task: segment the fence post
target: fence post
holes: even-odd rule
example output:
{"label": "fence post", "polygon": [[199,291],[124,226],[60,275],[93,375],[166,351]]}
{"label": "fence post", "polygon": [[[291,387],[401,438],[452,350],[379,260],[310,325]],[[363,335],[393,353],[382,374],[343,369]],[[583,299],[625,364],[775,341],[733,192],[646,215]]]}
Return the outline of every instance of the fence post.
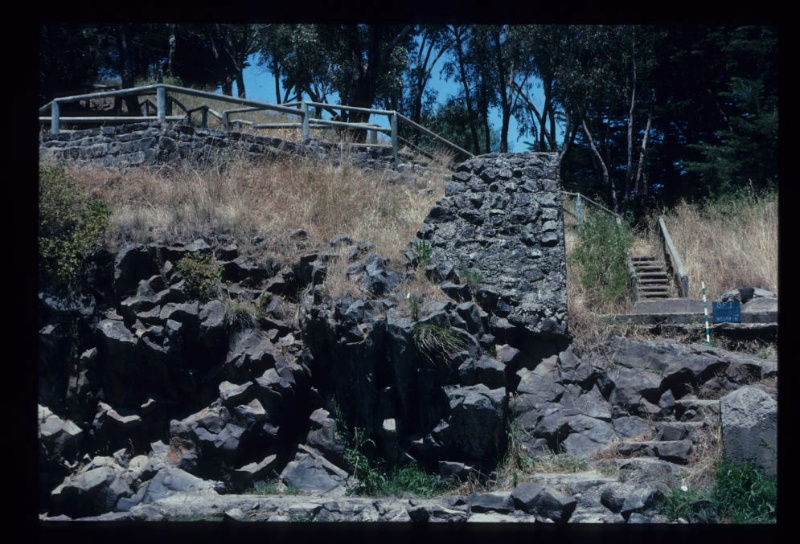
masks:
{"label": "fence post", "polygon": [[304,102],[302,104],[303,119],[302,117],[302,141],[305,142],[309,137],[309,107],[308,103]]}
{"label": "fence post", "polygon": [[391,125],[391,141],[394,161],[396,165],[399,162],[398,157],[398,145],[397,122],[397,113],[393,112],[390,119]]}
{"label": "fence post", "polygon": [[576,197],[575,205],[576,209],[576,215],[579,224],[582,224],[583,220],[582,204],[582,200],[579,192]]}
{"label": "fence post", "polygon": [[165,119],[166,111],[166,90],[164,86],[159,85],[157,88],[157,118],[159,123],[164,123]]}
{"label": "fence post", "polygon": [[53,100],[51,107],[51,134],[58,134],[60,129],[60,106],[58,100]]}

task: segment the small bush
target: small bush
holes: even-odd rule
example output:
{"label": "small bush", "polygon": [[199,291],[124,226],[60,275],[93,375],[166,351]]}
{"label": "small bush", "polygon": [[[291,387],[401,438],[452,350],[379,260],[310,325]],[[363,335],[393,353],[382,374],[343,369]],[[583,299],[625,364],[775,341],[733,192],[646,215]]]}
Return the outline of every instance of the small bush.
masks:
{"label": "small bush", "polygon": [[776,523],[777,483],[777,478],[773,476],[768,476],[757,468],[751,460],[743,464],[739,464],[722,459],[718,467],[717,478],[711,498],[720,516],[724,522],[739,524],[744,523]]}
{"label": "small bush", "polygon": [[588,217],[578,228],[579,242],[569,257],[573,265],[577,265],[580,270],[578,276],[581,283],[588,291],[589,297],[605,303],[617,303],[624,300],[628,293],[628,278],[627,259],[635,238],[624,224],[618,224],[614,218],[605,214],[596,214]]}
{"label": "small bush", "polygon": [[195,252],[188,254],[178,261],[177,266],[178,272],[185,283],[186,289],[190,296],[202,301],[207,301],[214,297],[218,291],[218,285],[221,281],[222,275],[222,267],[215,262],[213,255]]}
{"label": "small bush", "polygon": [[484,279],[480,271],[470,268],[466,268],[459,271],[459,276],[464,283],[468,286],[471,295],[474,297],[477,292],[480,282]]}
{"label": "small bush", "polygon": [[40,171],[39,204],[39,249],[41,277],[43,285],[61,289],[72,287],[86,271],[85,259],[103,246],[105,234],[109,224],[110,210],[104,201],[88,198],[87,194],[68,176],[62,167],[54,166],[43,166]]}
{"label": "small bush", "polygon": [[741,464],[722,459],[717,463],[715,481],[710,485],[694,488],[684,487],[674,490],[665,496],[660,505],[660,512],[672,520],[682,518],[692,523],[715,522],[738,524],[763,524],[776,523],[777,477],[768,476],[758,469],[752,461]]}
{"label": "small bush", "polygon": [[431,244],[424,240],[415,240],[412,244],[412,250],[414,255],[413,264],[417,267],[421,267],[423,268],[430,264],[433,256],[433,248]]}

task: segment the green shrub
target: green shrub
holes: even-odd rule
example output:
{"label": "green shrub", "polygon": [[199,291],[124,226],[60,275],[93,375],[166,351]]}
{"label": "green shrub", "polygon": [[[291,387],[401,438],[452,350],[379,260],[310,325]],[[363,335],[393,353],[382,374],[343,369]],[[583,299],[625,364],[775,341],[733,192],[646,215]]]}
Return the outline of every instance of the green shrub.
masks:
{"label": "green shrub", "polygon": [[437,476],[427,472],[414,461],[410,461],[391,467],[377,455],[375,442],[369,438],[365,429],[356,426],[351,430],[345,422],[339,406],[334,402],[333,411],[336,422],[336,431],[340,439],[345,442],[344,459],[353,481],[347,492],[348,495],[355,495],[375,497],[394,495],[399,496],[407,494],[423,497],[432,497],[447,490],[449,486]]}
{"label": "green shrub", "polygon": [[222,275],[222,267],[215,262],[213,255],[194,252],[186,255],[178,261],[177,266],[178,272],[185,283],[185,286],[190,296],[202,301],[211,300],[218,292],[218,285],[221,281]]}
{"label": "green shrub", "polygon": [[86,258],[103,246],[105,234],[109,223],[110,211],[105,202],[90,198],[66,173],[62,167],[54,166],[44,166],[40,169],[39,180],[39,250],[41,279],[44,286],[59,289],[66,289],[74,286],[86,271]]}
{"label": "green shrub", "polygon": [[433,248],[431,244],[424,240],[415,240],[412,244],[412,250],[414,255],[413,264],[417,267],[424,267],[431,263],[433,255]]}
{"label": "green shrub", "polygon": [[666,494],[660,503],[660,512],[670,520],[674,521],[681,518],[688,521],[694,521],[693,517],[694,509],[693,505],[701,501],[707,501],[709,494],[707,490],[684,487],[673,489],[670,493]]}
{"label": "green shrub", "polygon": [[625,224],[618,224],[615,218],[605,214],[595,214],[588,217],[580,226],[578,230],[579,242],[570,256],[573,265],[577,265],[580,271],[578,275],[581,283],[594,296],[605,302],[616,303],[623,301],[628,294],[628,278],[627,259],[635,238]]}
{"label": "green shrub", "polygon": [[477,292],[480,282],[484,279],[480,271],[470,268],[464,268],[459,271],[459,275],[461,279],[468,287],[473,298]]}
{"label": "green shrub", "polygon": [[724,459],[719,462],[716,481],[711,498],[720,516],[724,522],[739,524],[746,523],[776,523],[777,481],[776,476],[769,476],[758,469],[751,460],[741,465]]}
{"label": "green shrub", "polygon": [[[713,521],[736,524],[763,524],[776,523],[777,477],[768,476],[758,469],[752,461],[742,464],[723,459],[717,464],[715,481],[711,487],[692,489],[685,487],[674,490],[665,496],[660,505],[660,511],[671,520],[682,518],[692,523]],[[704,517],[710,506],[714,512],[713,519]]]}

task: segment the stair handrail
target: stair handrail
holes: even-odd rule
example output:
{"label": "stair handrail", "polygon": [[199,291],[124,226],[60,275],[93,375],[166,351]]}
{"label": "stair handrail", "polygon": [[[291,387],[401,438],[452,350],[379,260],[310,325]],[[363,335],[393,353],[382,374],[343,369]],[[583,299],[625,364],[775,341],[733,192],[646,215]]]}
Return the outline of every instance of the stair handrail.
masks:
{"label": "stair handrail", "polygon": [[689,289],[688,276],[685,270],[679,255],[669,234],[664,219],[663,215],[658,218],[658,231],[662,241],[665,260],[667,267],[674,276],[679,289],[680,298],[689,298]]}

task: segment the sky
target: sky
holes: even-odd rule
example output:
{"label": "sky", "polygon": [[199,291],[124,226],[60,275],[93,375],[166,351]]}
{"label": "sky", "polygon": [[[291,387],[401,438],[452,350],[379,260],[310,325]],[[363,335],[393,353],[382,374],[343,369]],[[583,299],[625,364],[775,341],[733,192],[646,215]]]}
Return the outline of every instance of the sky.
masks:
{"label": "sky", "polygon": [[[274,79],[271,73],[264,67],[257,64],[257,56],[255,55],[250,58],[250,66],[243,71],[244,81],[247,98],[272,104],[277,103],[274,90]],[[457,94],[458,83],[454,81],[446,81],[437,73],[444,61],[440,60],[435,69],[429,86],[437,91],[437,103],[444,103],[448,98]],[[531,138],[519,134],[517,123],[512,116],[509,131],[509,152],[520,152],[528,150],[523,140]],[[490,114],[490,121],[494,129],[499,130],[501,125],[501,115],[496,108]],[[369,121],[388,127],[388,119],[384,116],[373,116]],[[338,98],[334,95],[328,99],[331,103]],[[232,91],[236,96],[237,92],[235,83]]]}

